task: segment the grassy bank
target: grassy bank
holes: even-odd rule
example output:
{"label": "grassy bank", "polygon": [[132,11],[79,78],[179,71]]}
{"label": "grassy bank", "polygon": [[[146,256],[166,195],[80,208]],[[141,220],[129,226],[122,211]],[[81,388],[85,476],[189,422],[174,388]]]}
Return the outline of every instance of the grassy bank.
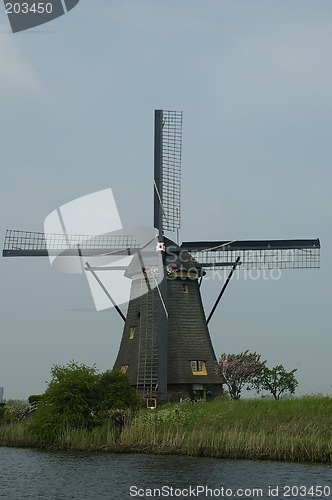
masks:
{"label": "grassy bank", "polygon": [[[130,422],[125,425],[121,433],[110,426],[103,426],[90,431],[82,429],[62,429],[52,447],[63,449],[82,450],[104,450],[120,452],[141,452],[163,454],[179,454],[210,457],[245,459],[260,459],[308,462],[332,463],[332,397],[304,397],[285,401],[259,400],[245,400],[241,401],[223,400],[207,403],[167,405],[156,410],[143,410]],[[19,423],[0,427],[0,446],[41,446],[29,433],[29,424]]]}

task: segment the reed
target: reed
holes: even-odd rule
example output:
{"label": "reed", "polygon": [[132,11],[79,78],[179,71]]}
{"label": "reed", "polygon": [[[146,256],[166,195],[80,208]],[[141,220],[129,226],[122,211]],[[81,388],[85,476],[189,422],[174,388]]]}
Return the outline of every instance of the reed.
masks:
{"label": "reed", "polygon": [[60,449],[87,451],[95,451],[114,446],[116,442],[115,432],[112,426],[106,425],[103,426],[92,429],[93,430],[66,428],[61,430],[54,445]]}
{"label": "reed", "polygon": [[[295,461],[317,463],[332,463],[332,398],[313,396],[279,401],[265,400],[248,400],[236,401],[225,399],[208,403],[194,403],[168,404],[156,410],[142,410],[120,430],[109,424],[90,430],[65,428],[60,431],[52,444],[54,448],[78,450],[103,450],[121,452],[140,452],[164,454],[179,454],[221,458]],[[0,446],[36,446],[36,441],[30,435],[28,429],[29,424],[9,424],[0,428]]]}
{"label": "reed", "polygon": [[225,458],[278,460],[328,463],[332,463],[332,397],[307,397],[281,401],[257,400],[247,400],[239,401],[225,400],[207,403],[168,405],[154,412],[143,411],[122,434],[120,443],[127,447],[131,445],[137,450],[147,450],[154,453],[180,453],[190,455]]}
{"label": "reed", "polygon": [[5,425],[0,425],[0,446],[23,447],[34,447],[38,445],[35,440],[29,433],[26,424],[22,423],[9,423]]}

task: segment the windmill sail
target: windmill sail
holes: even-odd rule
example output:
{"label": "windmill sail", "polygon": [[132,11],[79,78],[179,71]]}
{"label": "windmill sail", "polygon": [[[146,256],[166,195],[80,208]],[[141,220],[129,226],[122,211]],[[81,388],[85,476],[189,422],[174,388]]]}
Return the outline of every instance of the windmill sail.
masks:
{"label": "windmill sail", "polygon": [[80,255],[91,256],[112,253],[115,255],[129,255],[134,253],[141,247],[136,242],[134,236],[121,233],[121,231],[100,235],[94,236],[82,235],[57,234],[16,230],[6,230],[3,252],[3,257],[28,256],[78,256],[80,250]]}
{"label": "windmill sail", "polygon": [[154,192],[154,227],[162,231],[174,231],[180,228],[181,183],[181,166],[182,144],[182,112],[175,111],[155,110],[155,149]]}
{"label": "windmill sail", "polygon": [[276,269],[319,268],[320,264],[320,243],[319,239],[296,239],[294,240],[269,240],[229,241],[215,241],[183,242],[181,246],[182,251],[188,251],[201,267],[216,269],[222,268],[231,269],[239,256],[240,258],[240,264],[239,268],[244,270],[257,269]]}

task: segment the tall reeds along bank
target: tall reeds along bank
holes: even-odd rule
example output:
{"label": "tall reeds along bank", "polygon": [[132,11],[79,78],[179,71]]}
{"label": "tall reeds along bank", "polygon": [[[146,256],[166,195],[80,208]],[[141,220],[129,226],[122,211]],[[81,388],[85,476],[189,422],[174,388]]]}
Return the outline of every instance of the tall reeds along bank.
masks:
{"label": "tall reeds along bank", "polygon": [[235,401],[226,399],[209,403],[166,405],[158,410],[142,411],[134,420],[130,426],[125,428],[121,436],[121,445],[126,449],[156,453],[177,453],[196,456],[242,459],[260,459],[307,462],[332,463],[332,397],[304,397],[295,399],[277,401],[271,400],[249,400]]}
{"label": "tall reeds along bank", "polygon": [[14,423],[0,423],[0,446],[23,447],[36,447],[37,444],[34,438],[29,434],[28,429],[26,423]]}
{"label": "tall reeds along bank", "polygon": [[194,403],[169,404],[154,410],[141,410],[125,419],[117,426],[114,420],[91,429],[61,426],[55,434],[50,430],[51,440],[43,441],[45,430],[39,435],[33,422],[0,425],[0,446],[35,446],[42,448],[120,452],[138,452],[164,454],[176,454],[222,458],[294,461],[316,463],[332,463],[332,397],[303,397],[280,401],[259,399],[234,401],[227,399],[206,403]]}

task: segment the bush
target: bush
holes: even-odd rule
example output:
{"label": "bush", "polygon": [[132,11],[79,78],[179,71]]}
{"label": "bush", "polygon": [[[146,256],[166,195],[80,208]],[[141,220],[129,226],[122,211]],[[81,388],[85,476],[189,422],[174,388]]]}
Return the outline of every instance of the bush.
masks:
{"label": "bush", "polygon": [[136,409],[139,401],[135,391],[131,386],[127,375],[117,371],[107,371],[101,374],[98,373],[95,366],[91,367],[71,361],[67,366],[54,365],[51,370],[51,379],[45,392],[41,398],[33,420],[29,426],[29,432],[38,440],[41,445],[48,445],[54,443],[59,435],[66,429],[85,429],[90,430],[105,423],[110,421],[121,427],[124,416]]}

